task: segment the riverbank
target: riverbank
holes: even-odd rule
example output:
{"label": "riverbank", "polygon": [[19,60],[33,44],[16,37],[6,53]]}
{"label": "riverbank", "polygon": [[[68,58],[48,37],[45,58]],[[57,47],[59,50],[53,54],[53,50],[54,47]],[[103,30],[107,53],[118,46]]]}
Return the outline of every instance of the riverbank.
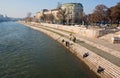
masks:
{"label": "riverbank", "polygon": [[[75,42],[69,40],[68,37],[68,35],[66,34],[63,33],[65,32],[61,32],[54,30],[52,30],[43,26],[39,25],[41,24],[33,23],[35,24],[27,23],[28,24],[21,22],[23,24],[31,28],[42,32],[46,34],[56,40],[60,43],[62,44],[67,48],[81,60],[88,65],[90,69],[96,73],[98,75],[103,78],[119,78],[120,76],[120,70],[119,72],[120,68],[119,67],[113,64],[107,60],[98,55],[82,46],[77,43],[73,43]],[[104,72],[98,73],[97,70],[100,65],[102,68],[105,68]],[[83,58],[83,56],[87,51],[89,54],[89,56],[85,58]],[[66,43],[61,41],[63,41],[63,39],[71,44],[68,46],[66,46]]]}

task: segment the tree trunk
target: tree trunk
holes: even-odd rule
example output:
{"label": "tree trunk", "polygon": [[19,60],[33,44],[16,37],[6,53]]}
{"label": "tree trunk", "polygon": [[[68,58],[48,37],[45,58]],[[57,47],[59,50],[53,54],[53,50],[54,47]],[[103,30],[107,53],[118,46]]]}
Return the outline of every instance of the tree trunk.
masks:
{"label": "tree trunk", "polygon": [[119,26],[119,24],[120,20],[118,20],[117,25],[118,28]]}

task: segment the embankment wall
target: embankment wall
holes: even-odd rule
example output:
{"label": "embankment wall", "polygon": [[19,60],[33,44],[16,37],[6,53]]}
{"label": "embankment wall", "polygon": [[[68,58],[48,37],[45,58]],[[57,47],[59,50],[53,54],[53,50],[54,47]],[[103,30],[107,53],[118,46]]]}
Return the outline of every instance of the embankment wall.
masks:
{"label": "embankment wall", "polygon": [[41,23],[41,25],[46,26],[52,27],[55,28],[60,29],[71,32],[79,34],[83,36],[94,38],[99,37],[101,34],[100,30],[91,29],[87,29],[84,27],[70,26],[65,25],[63,26],[64,25],[53,24]]}

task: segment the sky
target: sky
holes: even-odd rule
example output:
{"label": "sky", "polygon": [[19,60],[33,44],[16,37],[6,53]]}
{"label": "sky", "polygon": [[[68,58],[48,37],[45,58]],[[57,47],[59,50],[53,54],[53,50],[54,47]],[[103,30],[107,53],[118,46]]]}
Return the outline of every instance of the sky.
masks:
{"label": "sky", "polygon": [[115,6],[119,1],[120,3],[120,0],[0,0],[0,14],[6,15],[10,17],[21,18],[28,16],[27,15],[27,13],[31,12],[33,16],[34,14],[35,16],[35,13],[42,10],[43,9],[53,9],[57,7],[58,3],[59,2],[63,4],[64,3],[68,3],[73,2],[80,3],[82,4],[84,8],[84,12],[87,14],[92,13],[97,5],[102,4],[106,5],[108,7]]}

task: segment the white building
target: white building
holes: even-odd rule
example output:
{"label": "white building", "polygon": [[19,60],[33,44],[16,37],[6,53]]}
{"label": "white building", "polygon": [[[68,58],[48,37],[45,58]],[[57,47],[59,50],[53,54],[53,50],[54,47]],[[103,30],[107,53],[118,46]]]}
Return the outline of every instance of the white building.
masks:
{"label": "white building", "polygon": [[67,18],[67,23],[76,23],[80,22],[80,18],[82,18],[83,14],[83,7],[81,3],[66,3],[64,4],[60,7],[64,10],[66,10],[66,16],[67,14],[66,20]]}
{"label": "white building", "polygon": [[[82,18],[83,14],[83,7],[81,3],[67,3],[63,4],[60,6],[62,10],[65,10],[66,17],[65,18],[66,23],[68,24],[72,23],[70,24],[75,23],[80,23],[80,19]],[[59,9],[54,9],[50,10],[44,9],[43,11],[39,12],[36,13],[35,18],[39,20],[42,20],[42,22],[44,17],[45,18],[45,15],[50,15],[51,13],[54,17],[53,23],[54,22],[61,21],[60,17],[58,17],[59,11]],[[44,20],[44,22],[45,21],[47,20]],[[49,19],[48,21],[50,21]]]}

